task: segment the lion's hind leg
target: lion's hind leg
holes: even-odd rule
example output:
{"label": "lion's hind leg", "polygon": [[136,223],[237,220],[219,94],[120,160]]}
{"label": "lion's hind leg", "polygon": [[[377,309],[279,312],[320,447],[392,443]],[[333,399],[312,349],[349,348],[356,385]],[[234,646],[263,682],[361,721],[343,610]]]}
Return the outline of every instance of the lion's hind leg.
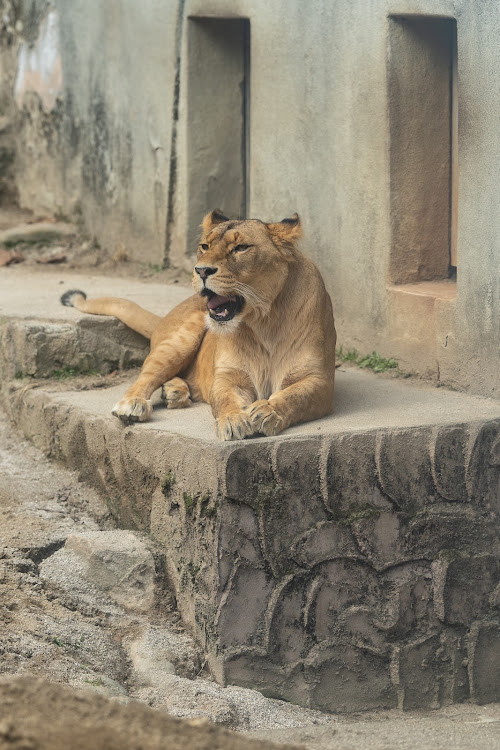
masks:
{"label": "lion's hind leg", "polygon": [[191,404],[191,396],[189,387],[185,380],[179,377],[174,377],[162,386],[162,390],[161,397],[168,409],[176,409],[189,407]]}

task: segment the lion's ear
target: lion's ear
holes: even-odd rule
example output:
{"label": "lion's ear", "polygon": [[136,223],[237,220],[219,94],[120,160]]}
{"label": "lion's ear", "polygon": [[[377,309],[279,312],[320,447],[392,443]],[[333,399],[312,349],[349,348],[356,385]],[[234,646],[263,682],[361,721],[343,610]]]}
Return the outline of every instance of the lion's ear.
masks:
{"label": "lion's ear", "polygon": [[287,243],[292,243],[299,239],[302,235],[302,228],[300,219],[297,213],[294,213],[290,218],[286,218],[279,222],[267,225],[269,232],[277,239]]}
{"label": "lion's ear", "polygon": [[205,216],[202,223],[202,229],[205,234],[209,232],[212,228],[218,224],[229,221],[228,217],[225,216],[220,209],[215,209]]}

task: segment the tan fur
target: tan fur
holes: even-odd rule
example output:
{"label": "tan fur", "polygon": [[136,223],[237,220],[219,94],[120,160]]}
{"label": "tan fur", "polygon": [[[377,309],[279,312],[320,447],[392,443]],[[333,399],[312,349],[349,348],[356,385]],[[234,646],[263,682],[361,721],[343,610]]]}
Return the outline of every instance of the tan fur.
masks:
{"label": "tan fur", "polygon": [[[191,399],[209,402],[216,421],[217,436],[223,440],[239,439],[258,434],[275,435],[291,425],[319,418],[332,412],[335,368],[335,331],[331,303],[318,270],[295,246],[301,232],[298,216],[273,224],[265,224],[257,220],[230,221],[217,210],[205,217],[193,282],[196,294],[179,305],[162,320],[132,303],[112,298],[89,300],[75,292],[71,303],[85,312],[114,315],[134,329],[151,338],[151,350],[138,379],[113,409],[114,414],[127,423],[149,419],[152,411],[150,397],[162,384],[167,407],[177,408],[189,405]],[[244,306],[232,320],[212,320],[207,313],[207,299],[201,295],[204,285],[222,298],[244,298]]]}

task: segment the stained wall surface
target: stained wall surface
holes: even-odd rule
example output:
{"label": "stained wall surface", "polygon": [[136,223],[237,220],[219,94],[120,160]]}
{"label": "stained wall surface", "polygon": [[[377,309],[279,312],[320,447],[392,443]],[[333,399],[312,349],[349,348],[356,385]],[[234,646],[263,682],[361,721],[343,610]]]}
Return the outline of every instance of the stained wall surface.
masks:
{"label": "stained wall surface", "polygon": [[[319,265],[333,299],[340,344],[365,354],[374,351],[399,360],[401,369],[432,377],[435,381],[488,396],[499,396],[498,355],[500,336],[500,218],[497,195],[500,155],[498,124],[500,93],[500,8],[495,0],[310,0],[306,6],[302,0],[145,0],[139,4],[126,0],[18,3],[0,0],[10,31],[1,38],[0,57],[4,66],[16,59],[12,92],[16,102],[17,188],[22,204],[40,211],[82,216],[86,230],[112,251],[122,244],[131,256],[149,263],[191,267],[197,226],[215,181],[234,178],[234,168],[226,167],[228,142],[241,143],[238,202],[249,216],[275,221],[298,210],[305,226],[304,250]],[[405,94],[393,84],[405,86],[405,35],[390,45],[395,23],[433,28],[434,40],[428,47],[408,44],[408,58],[422,67],[421,86],[411,90],[413,110],[436,118],[436,131],[420,132],[417,152],[401,131],[414,123],[411,113],[394,120]],[[194,26],[237,18],[250,21],[244,49],[231,51],[234,41],[217,28],[217,55],[207,55],[201,86],[195,72],[201,61],[189,51]],[[413,264],[421,227],[428,226],[424,245],[433,260],[456,234],[457,280],[446,260],[435,264],[439,272],[405,274],[405,263]],[[428,101],[437,81],[449,99],[450,134],[442,127],[445,113]],[[456,50],[441,48],[435,30],[446,22],[456,29]],[[411,199],[398,203],[403,185],[419,185],[417,213]],[[211,69],[212,57],[219,65],[236,57],[240,61],[231,75]],[[393,273],[395,246],[404,272]],[[204,106],[211,98],[222,103],[220,108]],[[235,122],[230,138],[227,123]]]}

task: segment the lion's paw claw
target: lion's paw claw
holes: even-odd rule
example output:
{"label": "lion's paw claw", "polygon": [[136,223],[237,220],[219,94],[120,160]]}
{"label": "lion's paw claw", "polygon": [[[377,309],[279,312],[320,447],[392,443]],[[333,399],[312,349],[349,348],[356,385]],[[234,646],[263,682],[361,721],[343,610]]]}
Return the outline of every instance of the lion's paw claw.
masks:
{"label": "lion's paw claw", "polygon": [[223,441],[240,440],[254,433],[253,432],[250,422],[244,412],[239,412],[216,419],[216,429],[217,437]]}
{"label": "lion's paw claw", "polygon": [[248,417],[253,429],[253,433],[259,433],[268,436],[274,436],[280,433],[285,427],[284,420],[276,411],[272,404],[267,400],[259,400],[247,406],[244,410]]}
{"label": "lion's paw claw", "polygon": [[123,422],[128,425],[138,422],[144,422],[149,420],[152,415],[152,404],[151,400],[140,398],[123,398],[112,408],[112,414]]}

